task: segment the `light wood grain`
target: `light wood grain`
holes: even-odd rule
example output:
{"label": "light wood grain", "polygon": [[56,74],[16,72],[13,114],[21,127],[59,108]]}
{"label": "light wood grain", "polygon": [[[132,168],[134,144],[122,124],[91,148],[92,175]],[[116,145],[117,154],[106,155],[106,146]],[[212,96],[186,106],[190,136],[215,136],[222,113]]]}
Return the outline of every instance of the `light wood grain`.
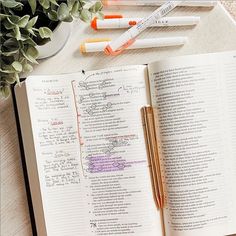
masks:
{"label": "light wood grain", "polygon": [[[1,236],[28,236],[32,235],[25,189],[24,184],[18,141],[12,102],[10,97],[7,101],[0,101],[0,150],[1,172]],[[71,72],[71,68],[67,67],[70,62],[66,62],[62,60],[62,64],[58,65],[53,59],[43,61],[40,67],[36,68],[35,73],[40,73],[44,67],[65,67],[63,68],[53,68],[53,72],[57,71],[59,72],[63,71]],[[236,19],[236,1],[224,1],[225,5]],[[83,66],[88,66],[86,65],[79,65],[80,61],[78,60],[73,63],[74,72]],[[97,64],[100,58],[97,57]],[[94,66],[96,66],[96,64],[93,60]],[[76,63],[78,63],[78,67],[76,67]],[[71,41],[75,43],[77,41]],[[223,32],[225,29],[222,29]]]}
{"label": "light wood grain", "polygon": [[28,207],[27,202],[22,169],[19,149],[18,138],[17,134],[14,114],[12,104],[11,97],[6,101],[0,101],[0,133],[1,137],[0,144],[0,151],[1,155],[0,159],[1,163],[1,235],[4,236],[12,236],[10,235],[25,236],[32,235],[31,231],[31,227],[29,219]]}

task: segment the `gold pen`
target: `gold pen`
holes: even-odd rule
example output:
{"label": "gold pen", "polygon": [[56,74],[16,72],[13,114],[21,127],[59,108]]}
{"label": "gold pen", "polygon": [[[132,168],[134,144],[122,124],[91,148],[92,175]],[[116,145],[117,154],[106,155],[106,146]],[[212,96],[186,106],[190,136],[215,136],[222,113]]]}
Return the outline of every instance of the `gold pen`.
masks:
{"label": "gold pen", "polygon": [[150,167],[150,172],[152,184],[153,192],[154,199],[157,206],[157,208],[161,209],[164,207],[165,203],[165,199],[163,183],[162,179],[160,163],[158,151],[158,145],[156,132],[155,125],[154,115],[154,111],[153,107],[149,106],[145,107],[144,106],[141,110],[143,122],[145,138],[146,141],[147,151]]}

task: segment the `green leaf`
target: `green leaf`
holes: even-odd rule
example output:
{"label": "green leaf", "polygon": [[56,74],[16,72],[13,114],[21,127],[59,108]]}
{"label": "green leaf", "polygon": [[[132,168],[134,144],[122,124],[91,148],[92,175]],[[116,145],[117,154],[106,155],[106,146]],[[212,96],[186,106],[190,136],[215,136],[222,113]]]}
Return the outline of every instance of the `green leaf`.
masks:
{"label": "green leaf", "polygon": [[27,40],[29,37],[28,35],[24,34],[21,33],[21,37],[20,40],[23,41]]}
{"label": "green leaf", "polygon": [[15,81],[16,79],[17,84],[20,84],[19,74],[16,72],[14,74]]}
{"label": "green leaf", "polygon": [[23,41],[23,43],[28,45],[37,46],[36,42],[31,38],[30,37],[28,38],[27,39]]}
{"label": "green leaf", "polygon": [[14,37],[14,32],[10,32],[5,35],[10,38],[14,38],[15,36]]}
{"label": "green leaf", "polygon": [[93,13],[97,13],[97,12],[101,11],[101,10],[103,6],[101,2],[97,2],[89,9],[91,9]]}
{"label": "green leaf", "polygon": [[21,35],[20,30],[18,25],[15,25],[14,31],[16,39],[19,41],[21,39]]}
{"label": "green leaf", "polygon": [[79,11],[79,2],[76,2],[73,6],[71,12],[72,16],[75,17],[79,17],[80,16]]}
{"label": "green leaf", "polygon": [[43,38],[51,38],[52,34],[52,32],[49,28],[45,27],[40,27],[38,32],[39,32],[40,37]]}
{"label": "green leaf", "polygon": [[14,68],[13,68],[9,66],[7,68],[1,69],[0,67],[0,72],[8,74],[14,73],[15,72]]}
{"label": "green leaf", "polygon": [[19,49],[19,45],[17,40],[14,38],[9,38],[11,39],[7,39],[3,44],[3,46],[9,49],[16,50],[14,49]]}
{"label": "green leaf", "polygon": [[57,6],[59,6],[56,0],[49,0],[50,2]]}
{"label": "green leaf", "polygon": [[3,56],[8,56],[6,57],[10,56],[15,55],[18,51],[20,49],[17,49],[15,50],[3,52],[2,53]]}
{"label": "green leaf", "polygon": [[58,21],[58,19],[57,12],[54,10],[52,10],[48,12],[48,18],[53,21]]}
{"label": "green leaf", "polygon": [[17,2],[14,0],[3,0],[5,1],[1,1],[2,5],[7,8],[17,8],[21,6],[23,6],[23,4],[19,2]]}
{"label": "green leaf", "polygon": [[15,15],[12,15],[9,17],[11,22],[14,24],[17,24],[20,19],[20,17],[19,16],[14,14]]}
{"label": "green leaf", "polygon": [[2,96],[5,98],[7,98],[10,94],[10,87],[8,86],[2,86],[4,87],[0,87],[0,91]]}
{"label": "green leaf", "polygon": [[71,17],[70,14],[69,9],[65,3],[61,3],[59,7],[58,8],[57,12],[58,18],[60,21],[65,21],[69,18]]}
{"label": "green leaf", "polygon": [[3,21],[3,24],[7,30],[9,30],[15,28],[15,24],[7,17],[7,19]]}
{"label": "green leaf", "polygon": [[2,20],[8,17],[10,17],[10,15],[0,13],[0,20]]}
{"label": "green leaf", "polygon": [[49,0],[38,0],[40,4],[44,9],[48,9],[50,7],[50,3]]}
{"label": "green leaf", "polygon": [[36,37],[36,35],[33,30],[34,29],[28,28],[30,29],[27,29],[29,33]]}
{"label": "green leaf", "polygon": [[30,18],[30,16],[28,15],[24,15],[26,16],[21,17],[17,24],[20,28],[22,28],[26,27],[27,24]]}
{"label": "green leaf", "polygon": [[83,7],[88,3],[87,0],[82,1],[82,0],[80,2],[80,9],[81,11]]}
{"label": "green leaf", "polygon": [[37,21],[38,20],[38,16],[36,16],[34,17],[28,21],[26,28],[28,29],[33,27]]}
{"label": "green leaf", "polygon": [[70,14],[67,18],[63,19],[63,22],[72,22],[73,20],[73,18]]}
{"label": "green leaf", "polygon": [[57,6],[53,4],[51,4],[50,9],[51,10],[52,10],[56,11],[57,10],[59,5]]}
{"label": "green leaf", "polygon": [[37,64],[39,63],[35,60],[38,56],[38,51],[35,47],[31,46],[29,46],[25,52],[22,48],[21,51],[21,52],[27,60],[35,64]]}
{"label": "green leaf", "polygon": [[11,64],[13,68],[14,68],[16,72],[21,72],[23,68],[22,67],[21,63],[17,61],[15,61]]}
{"label": "green leaf", "polygon": [[32,65],[31,65],[27,63],[23,64],[23,72],[31,72],[33,69]]}
{"label": "green leaf", "polygon": [[16,82],[15,77],[11,75],[9,75],[4,79],[10,84],[12,84]]}
{"label": "green leaf", "polygon": [[86,9],[83,9],[81,12],[80,19],[86,22],[90,21],[92,15],[90,11]]}
{"label": "green leaf", "polygon": [[69,11],[71,11],[73,7],[73,6],[76,2],[79,3],[78,1],[74,0],[67,0],[67,5],[69,9]]}
{"label": "green leaf", "polygon": [[39,54],[37,49],[35,47],[31,46],[29,46],[26,52],[26,54],[34,58],[35,60],[37,58]]}
{"label": "green leaf", "polygon": [[95,8],[97,12],[102,10],[103,6],[101,2],[100,1],[95,3]]}
{"label": "green leaf", "polygon": [[32,13],[35,14],[37,3],[37,1],[35,0],[28,0],[28,2],[31,8]]}
{"label": "green leaf", "polygon": [[38,36],[37,41],[37,45],[40,46],[44,45],[52,40],[49,38],[45,38],[43,39]]}

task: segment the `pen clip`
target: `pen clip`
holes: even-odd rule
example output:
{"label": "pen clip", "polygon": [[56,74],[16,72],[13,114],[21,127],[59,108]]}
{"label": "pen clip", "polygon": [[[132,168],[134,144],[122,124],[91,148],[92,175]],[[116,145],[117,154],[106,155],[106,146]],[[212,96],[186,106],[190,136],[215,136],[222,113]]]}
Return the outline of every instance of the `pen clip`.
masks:
{"label": "pen clip", "polygon": [[115,56],[120,54],[127,48],[133,44],[136,40],[136,38],[132,38],[134,39],[131,39],[128,41],[118,49],[114,51],[112,49],[109,44],[108,44],[104,50],[105,54],[108,55]]}

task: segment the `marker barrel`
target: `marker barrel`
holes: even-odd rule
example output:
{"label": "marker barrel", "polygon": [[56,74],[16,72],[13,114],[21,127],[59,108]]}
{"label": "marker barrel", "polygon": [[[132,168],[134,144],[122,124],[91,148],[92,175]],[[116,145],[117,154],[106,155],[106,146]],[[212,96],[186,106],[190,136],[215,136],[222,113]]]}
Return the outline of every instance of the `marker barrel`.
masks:
{"label": "marker barrel", "polygon": [[[129,0],[104,0],[102,1],[105,6],[159,6],[166,2],[165,0],[160,1],[148,0],[135,0],[137,1]],[[216,5],[217,4],[217,0],[213,1],[206,1],[208,0],[202,1],[197,0],[193,1],[193,0],[191,1],[184,1],[178,5],[181,6],[187,6],[192,7],[190,6],[197,7],[212,7]]]}
{"label": "marker barrel", "polygon": [[[103,19],[105,20],[96,19],[91,23],[91,26],[95,29],[114,29],[125,28],[129,28],[135,25],[143,19],[144,18],[120,18],[118,19]],[[200,17],[194,16],[185,16],[183,17],[164,17],[158,20],[152,25],[149,27],[157,27],[176,26],[182,26],[195,25],[199,23],[200,19]]]}
{"label": "marker barrel", "polygon": [[[161,47],[178,46],[182,45],[186,43],[188,39],[187,37],[167,37],[165,38],[156,38],[144,39],[140,39],[136,40],[129,48],[126,49],[135,49],[154,48]],[[105,49],[109,42],[110,41],[105,41],[107,42],[86,42],[81,44],[81,51],[82,53],[97,52],[101,52]]]}
{"label": "marker barrel", "polygon": [[183,1],[166,1],[163,5],[156,10],[150,15],[145,18],[144,18],[136,25],[127,30],[127,31],[115,40],[111,41],[108,45],[105,50],[104,50],[106,54],[111,55],[117,55],[121,53],[124,49],[131,45],[136,37],[147,28],[151,25],[152,25],[158,20],[163,17],[171,11]]}

